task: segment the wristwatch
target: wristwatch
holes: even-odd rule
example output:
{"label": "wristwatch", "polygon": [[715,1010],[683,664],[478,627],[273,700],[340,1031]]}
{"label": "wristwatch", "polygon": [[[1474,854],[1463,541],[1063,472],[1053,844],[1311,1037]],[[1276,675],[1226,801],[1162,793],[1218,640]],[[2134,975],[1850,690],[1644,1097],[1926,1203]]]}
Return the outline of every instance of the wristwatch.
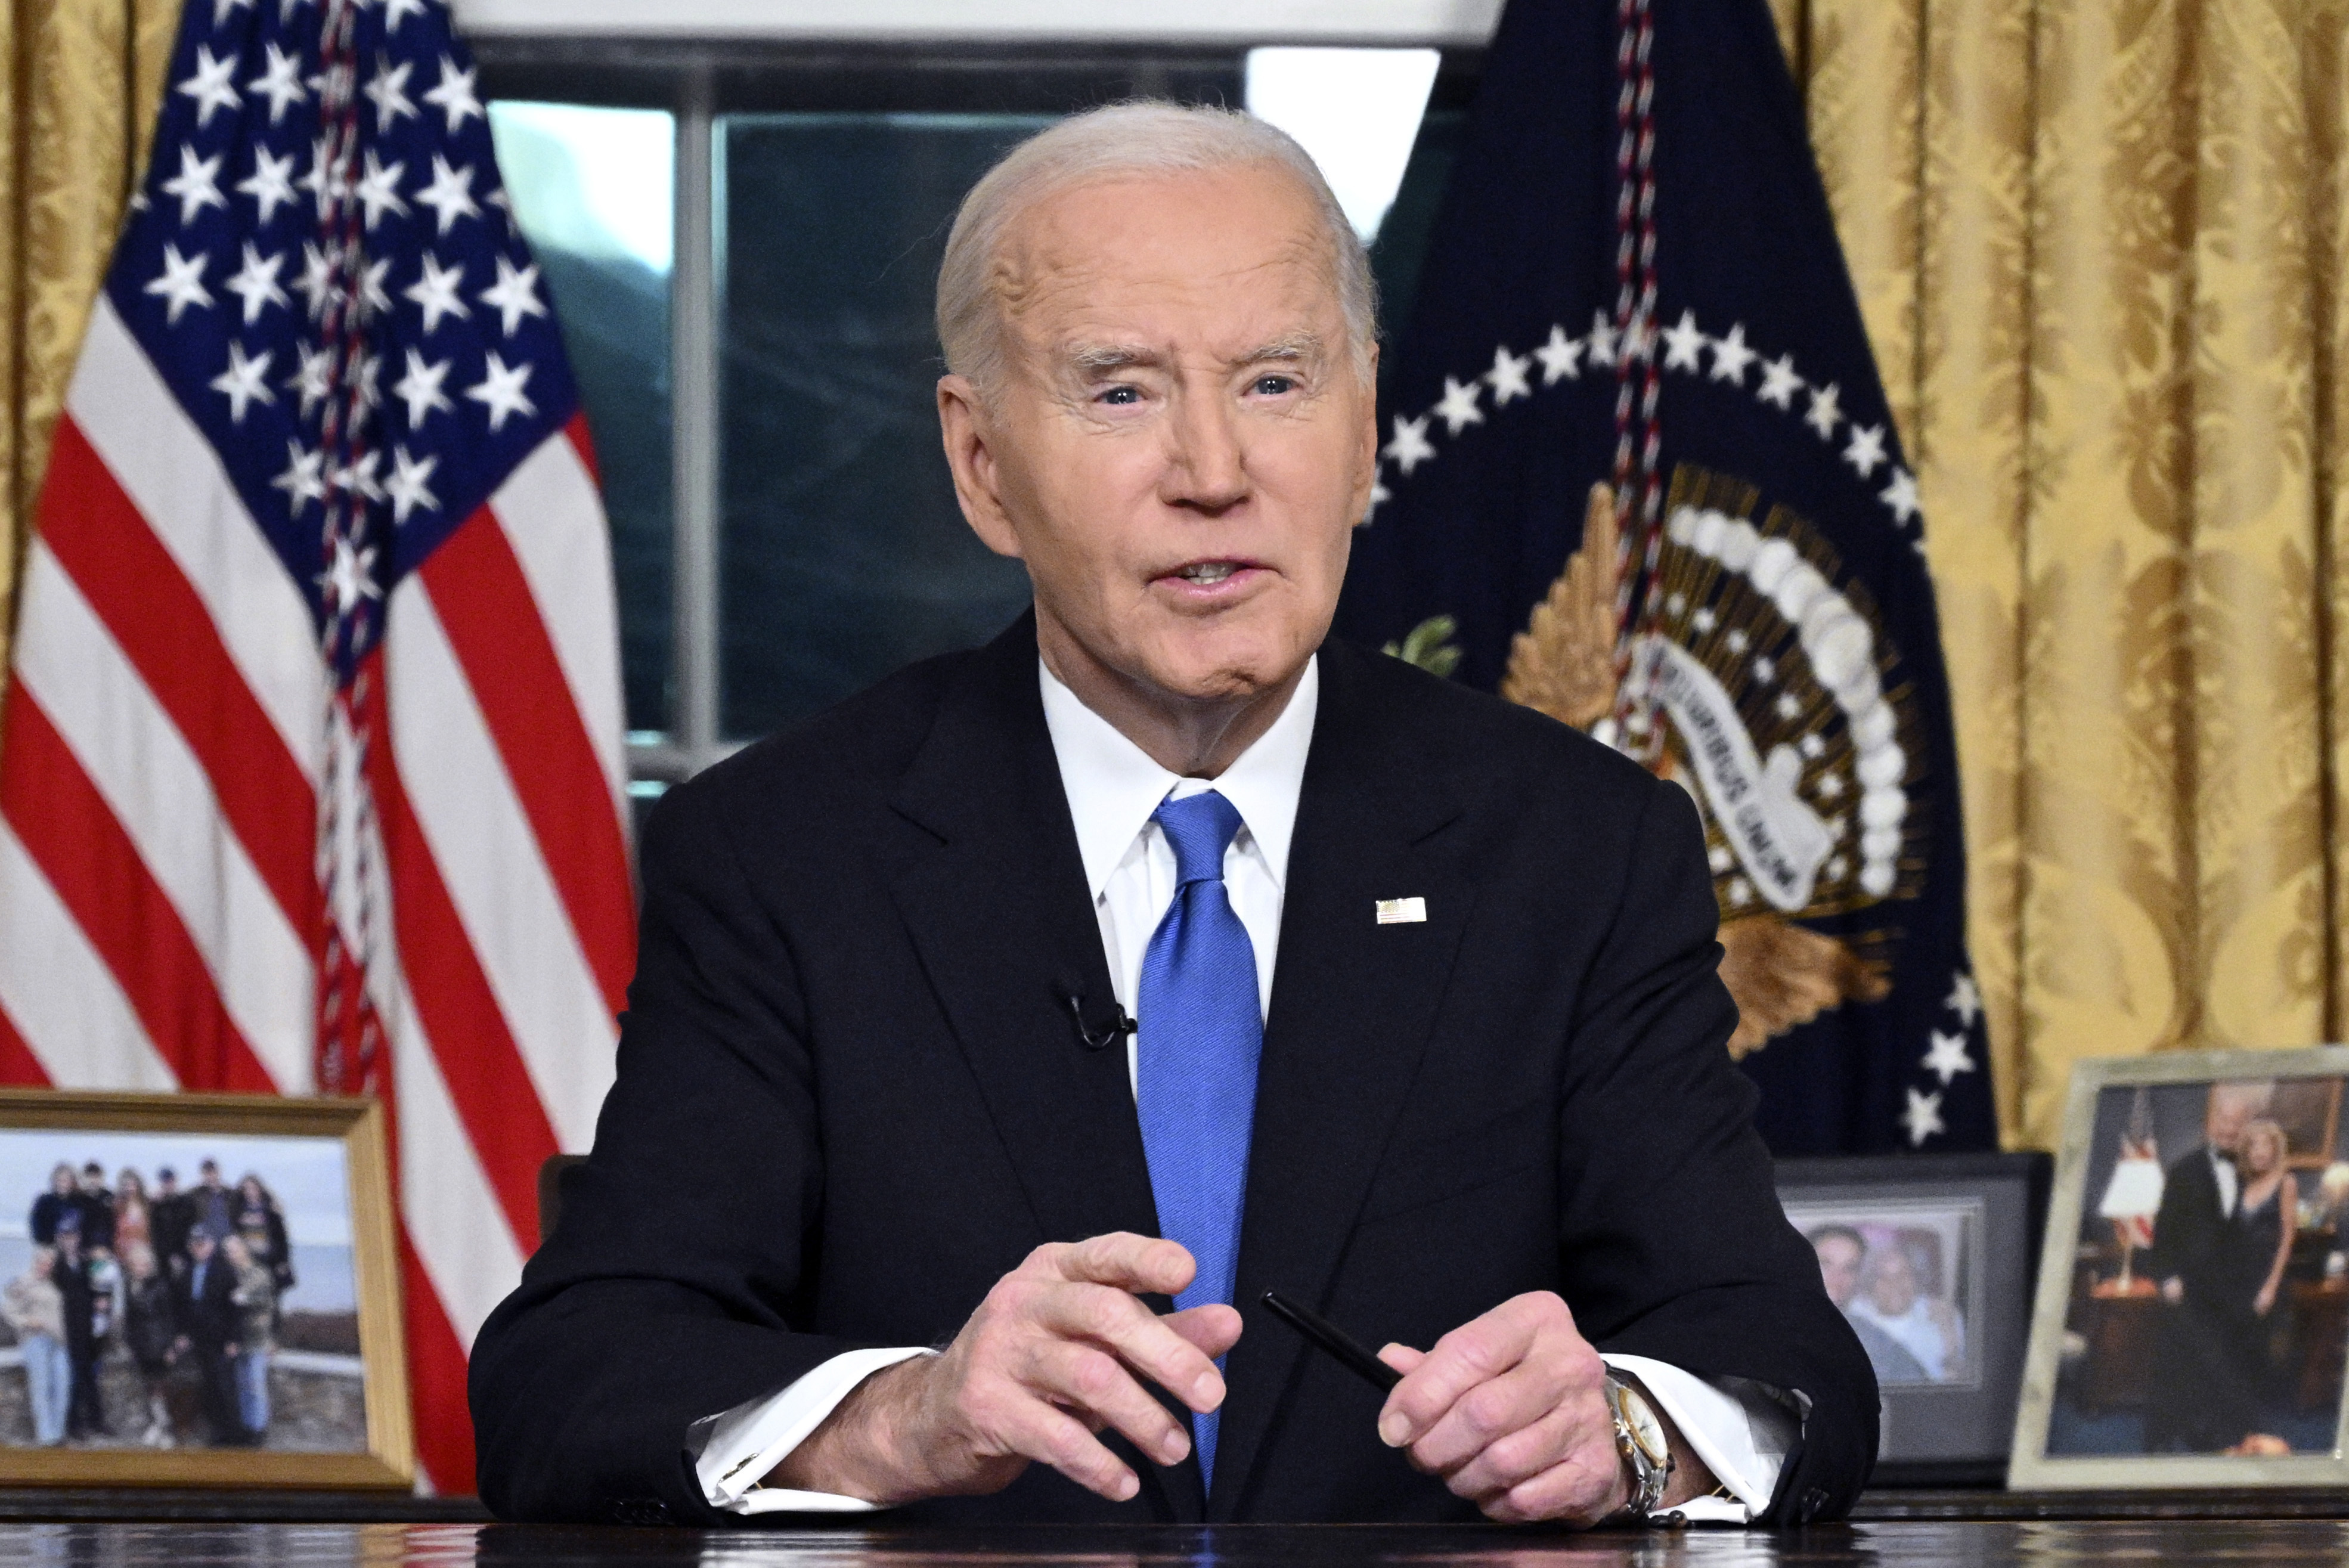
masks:
{"label": "wristwatch", "polygon": [[1612,1422],[1616,1444],[1630,1480],[1630,1495],[1624,1511],[1629,1517],[1646,1523],[1657,1515],[1670,1481],[1674,1463],[1662,1423],[1640,1392],[1610,1376],[1604,1378],[1604,1392]]}

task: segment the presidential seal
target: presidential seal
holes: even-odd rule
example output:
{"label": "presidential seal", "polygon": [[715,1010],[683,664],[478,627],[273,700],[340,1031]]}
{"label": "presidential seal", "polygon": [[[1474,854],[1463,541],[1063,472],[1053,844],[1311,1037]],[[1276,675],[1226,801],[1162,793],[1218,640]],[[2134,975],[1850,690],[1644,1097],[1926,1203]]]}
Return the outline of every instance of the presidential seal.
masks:
{"label": "presidential seal", "polygon": [[1824,920],[1851,932],[1851,918],[1918,895],[1926,830],[1915,798],[1916,716],[1909,690],[1886,677],[1899,663],[1869,595],[1844,572],[1831,546],[1802,517],[1739,480],[1683,464],[1675,469],[1639,628],[1622,636],[1619,591],[1626,566],[1610,490],[1594,486],[1581,544],[1514,644],[1501,693],[1643,758],[1697,801],[1722,914],[1723,975],[1741,1012],[1730,1049],[1738,1057],[1846,1002],[1880,1000],[1899,929],[1890,917],[1842,937],[1814,928]]}

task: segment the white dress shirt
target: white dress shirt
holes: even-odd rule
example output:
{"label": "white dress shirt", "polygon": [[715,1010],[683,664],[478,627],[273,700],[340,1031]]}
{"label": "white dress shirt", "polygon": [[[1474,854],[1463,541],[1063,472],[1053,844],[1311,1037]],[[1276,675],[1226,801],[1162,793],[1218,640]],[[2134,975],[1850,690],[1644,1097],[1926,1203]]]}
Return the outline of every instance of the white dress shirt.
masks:
{"label": "white dress shirt", "polygon": [[[1164,799],[1216,789],[1236,808],[1244,821],[1226,854],[1226,894],[1255,949],[1260,1008],[1269,1013],[1288,854],[1318,704],[1318,658],[1274,724],[1216,780],[1184,778],[1163,768],[1040,665],[1043,706],[1117,997],[1130,1013],[1135,1008],[1145,949],[1176,890],[1176,863],[1171,844],[1151,816]],[[905,1347],[854,1351],[826,1362],[781,1391],[727,1411],[709,1422],[696,1469],[711,1505],[735,1513],[865,1511],[874,1505],[845,1496],[763,1487],[760,1483],[866,1376],[928,1350]],[[1698,1501],[1682,1509],[1692,1520],[1743,1523],[1767,1506],[1798,1425],[1791,1413],[1754,1385],[1724,1389],[1650,1357],[1607,1355],[1608,1365],[1636,1377],[1733,1496]],[[1129,1077],[1138,1060],[1138,1040],[1129,1036]]]}

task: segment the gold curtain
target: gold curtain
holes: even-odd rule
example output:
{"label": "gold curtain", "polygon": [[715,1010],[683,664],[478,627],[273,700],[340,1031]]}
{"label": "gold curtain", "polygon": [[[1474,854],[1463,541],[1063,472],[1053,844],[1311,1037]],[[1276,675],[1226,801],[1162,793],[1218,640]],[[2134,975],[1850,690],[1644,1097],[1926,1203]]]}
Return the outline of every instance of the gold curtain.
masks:
{"label": "gold curtain", "polygon": [[48,453],[50,432],[160,108],[180,12],[179,0],[0,0],[0,669],[4,669],[17,575]]}
{"label": "gold curtain", "polygon": [[2349,0],[1773,0],[1870,334],[1924,500],[1956,714],[1969,840],[1971,944],[1989,1008],[2002,1129],[2011,1146],[2054,1146],[2070,1065],[2082,1057],[2178,1048],[2291,1047],[2342,1038],[2349,997],[2349,171],[2342,151],[2349,80]]}

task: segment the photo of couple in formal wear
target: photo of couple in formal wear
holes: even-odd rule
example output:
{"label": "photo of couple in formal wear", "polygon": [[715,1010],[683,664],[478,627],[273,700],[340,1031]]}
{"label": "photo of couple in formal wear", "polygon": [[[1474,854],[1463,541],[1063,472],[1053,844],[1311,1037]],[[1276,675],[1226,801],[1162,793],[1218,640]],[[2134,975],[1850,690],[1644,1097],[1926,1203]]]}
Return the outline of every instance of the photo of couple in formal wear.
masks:
{"label": "photo of couple in formal wear", "polygon": [[1813,1244],[1827,1295],[1856,1332],[1881,1386],[1943,1385],[1970,1387],[1978,1377],[1967,1335],[1975,1306],[1968,1297],[1976,1269],[1972,1253],[1980,1224],[1980,1204],[1919,1204],[1894,1201],[1866,1205],[1787,1206],[1788,1217]]}
{"label": "photo of couple in formal wear", "polygon": [[0,1214],[0,1319],[10,1345],[0,1352],[0,1444],[57,1448],[365,1448],[347,1209],[339,1145],[311,1140],[12,1130],[0,1133],[0,1192],[24,1193],[22,1212]]}
{"label": "photo of couple in formal wear", "polygon": [[2208,1453],[2265,1457],[2333,1449],[2340,1405],[2344,1343],[2349,1343],[2349,1286],[2338,1227],[2349,1181],[2340,1145],[2340,1078],[2106,1087],[2099,1095],[2047,1448],[2048,1454]]}

